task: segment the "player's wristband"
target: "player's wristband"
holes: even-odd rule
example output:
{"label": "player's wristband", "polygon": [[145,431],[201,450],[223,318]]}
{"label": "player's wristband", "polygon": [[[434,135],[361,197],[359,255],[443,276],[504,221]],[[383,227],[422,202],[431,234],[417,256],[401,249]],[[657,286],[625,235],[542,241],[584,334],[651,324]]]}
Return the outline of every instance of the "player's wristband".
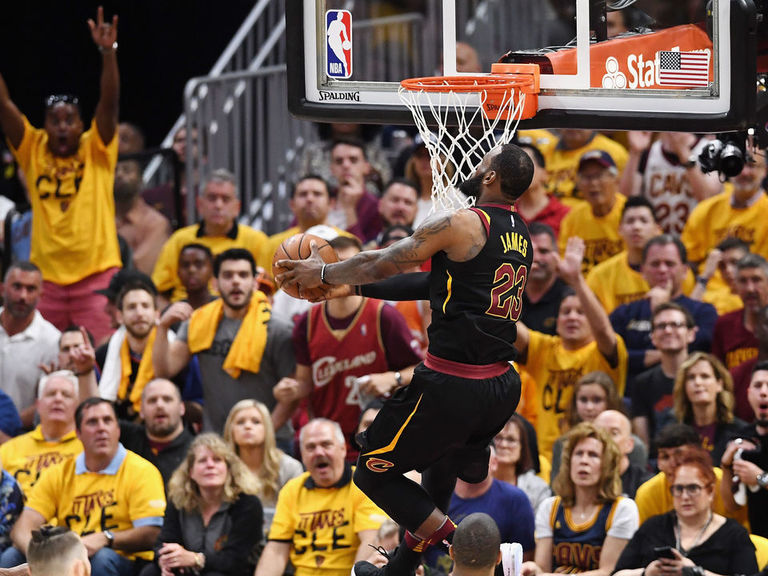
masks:
{"label": "player's wristband", "polygon": [[329,281],[328,283],[325,278],[325,273],[327,265],[328,264],[324,263],[321,268],[320,277],[322,283],[328,285],[329,285]]}

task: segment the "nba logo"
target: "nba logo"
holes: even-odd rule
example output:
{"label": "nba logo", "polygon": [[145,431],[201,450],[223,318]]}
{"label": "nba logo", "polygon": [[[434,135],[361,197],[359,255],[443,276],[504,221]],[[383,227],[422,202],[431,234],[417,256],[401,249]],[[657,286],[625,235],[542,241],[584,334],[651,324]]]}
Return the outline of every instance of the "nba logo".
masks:
{"label": "nba logo", "polygon": [[350,78],[352,74],[352,16],[348,10],[328,10],[326,14],[326,49],[327,75],[332,78]]}

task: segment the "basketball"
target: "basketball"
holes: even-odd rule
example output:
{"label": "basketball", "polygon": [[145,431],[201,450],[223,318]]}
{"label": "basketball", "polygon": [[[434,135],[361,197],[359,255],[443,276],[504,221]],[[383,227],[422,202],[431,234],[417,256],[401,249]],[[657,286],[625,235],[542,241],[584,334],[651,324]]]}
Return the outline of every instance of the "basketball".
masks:
{"label": "basketball", "polygon": [[345,40],[342,45],[343,49],[346,50],[350,50],[352,47],[352,42],[349,40]]}
{"label": "basketball", "polygon": [[[331,263],[339,261],[334,250],[327,241],[320,237],[311,234],[299,233],[289,238],[282,242],[275,252],[272,263],[272,275],[275,277],[287,269],[277,266],[278,261],[287,259],[292,260],[302,260],[308,258],[311,254],[311,243],[314,241],[318,249],[320,257],[327,263]],[[295,298],[300,298],[298,285],[280,287],[283,291]],[[305,298],[307,297],[311,298],[322,293],[323,288],[319,287],[302,294]]]}

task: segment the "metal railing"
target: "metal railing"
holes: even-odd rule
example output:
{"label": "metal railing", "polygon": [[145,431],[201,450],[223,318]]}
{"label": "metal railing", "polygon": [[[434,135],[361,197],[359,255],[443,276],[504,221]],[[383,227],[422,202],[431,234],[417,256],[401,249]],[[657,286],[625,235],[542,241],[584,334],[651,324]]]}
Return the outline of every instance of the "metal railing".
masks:
{"label": "metal railing", "polygon": [[[299,160],[305,146],[318,140],[317,132],[312,124],[294,119],[288,112],[285,76],[285,0],[259,0],[208,75],[190,80],[185,89],[185,116],[181,116],[162,144],[169,147],[174,133],[186,123],[187,134],[198,134],[200,146],[187,146],[186,176],[188,184],[205,178],[211,170],[222,167],[230,169],[239,179],[245,221],[271,234],[286,227],[292,218],[288,206],[288,190],[298,176]],[[356,61],[356,76],[370,80],[395,82],[407,77],[433,74],[439,65],[442,48],[441,10],[443,0],[425,0],[423,11],[382,17],[372,12],[367,1],[344,0],[332,4],[355,11],[354,50],[367,56]],[[462,0],[457,2],[456,24],[459,36],[476,46],[485,66],[511,48],[540,47],[547,44],[546,32],[554,14],[547,0]],[[194,194],[187,194],[187,220],[193,221],[195,213]],[[145,182],[161,174],[159,165],[151,164],[145,173]]]}
{"label": "metal railing", "polygon": [[[217,77],[223,74],[247,70],[254,70],[261,66],[285,64],[284,28],[285,24],[285,0],[258,0],[206,77]],[[158,156],[148,163],[143,175],[145,186],[152,187],[167,181],[173,176],[173,167],[163,162],[162,157]],[[173,136],[186,123],[183,113],[175,122],[161,143],[160,148],[170,148],[173,143]],[[188,211],[188,219],[195,213]]]}
{"label": "metal railing", "polygon": [[[305,146],[318,140],[317,131],[312,123],[292,118],[287,109],[286,69],[284,65],[262,66],[256,56],[249,71],[194,78],[188,82],[185,91],[185,120],[188,134],[197,134],[198,146],[187,146],[187,183],[196,179],[204,180],[213,169],[227,168],[238,177],[245,222],[270,234],[285,229],[293,218],[288,206],[289,189],[298,175],[301,156]],[[424,17],[419,14],[407,14],[371,20],[356,20],[354,37],[355,51],[363,51],[369,56],[360,61],[359,73],[365,77],[385,81],[396,81],[404,77],[423,74],[430,59],[420,47],[424,32]],[[271,53],[283,45],[284,26],[274,29],[270,43],[260,53]],[[194,215],[194,198],[191,194],[187,196],[187,215]]]}

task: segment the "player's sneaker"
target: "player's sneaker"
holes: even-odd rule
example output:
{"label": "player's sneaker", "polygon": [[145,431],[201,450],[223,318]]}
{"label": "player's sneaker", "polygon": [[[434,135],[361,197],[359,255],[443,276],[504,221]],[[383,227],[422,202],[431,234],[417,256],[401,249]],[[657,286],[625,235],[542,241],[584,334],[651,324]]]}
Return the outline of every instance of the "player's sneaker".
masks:
{"label": "player's sneaker", "polygon": [[502,554],[502,562],[496,566],[495,576],[520,576],[522,568],[523,554],[522,546],[518,543],[502,543],[500,547]]}
{"label": "player's sneaker", "polygon": [[378,567],[371,563],[366,561],[358,561],[353,567],[352,572],[352,576],[413,576],[416,568],[419,564],[421,560],[421,553],[414,551],[402,544],[391,555],[381,548],[376,548],[389,562],[381,567]]}

